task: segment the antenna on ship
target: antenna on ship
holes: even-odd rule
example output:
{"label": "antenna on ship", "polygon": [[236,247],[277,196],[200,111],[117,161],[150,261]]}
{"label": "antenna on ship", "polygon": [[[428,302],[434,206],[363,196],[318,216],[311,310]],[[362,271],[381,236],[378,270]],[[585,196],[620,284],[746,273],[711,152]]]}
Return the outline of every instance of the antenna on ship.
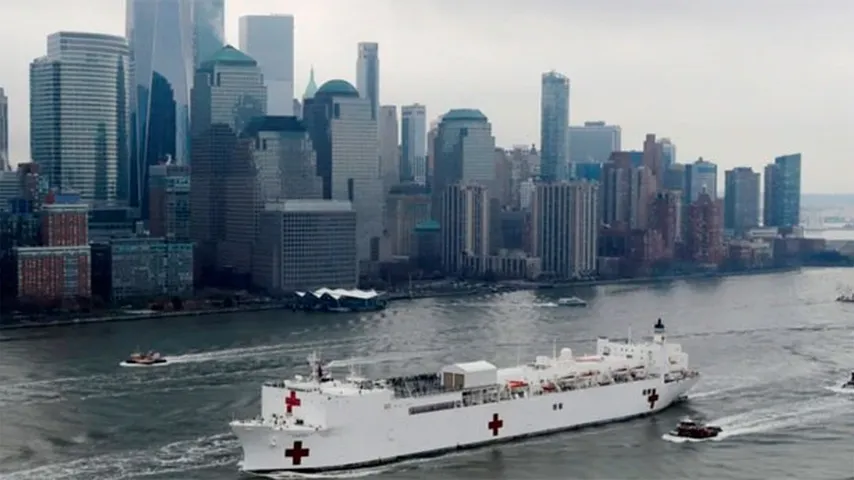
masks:
{"label": "antenna on ship", "polygon": [[630,326],[628,328],[627,344],[631,344],[632,340],[632,330]]}
{"label": "antenna on ship", "polygon": [[553,339],[553,359],[556,360],[557,360],[557,354],[556,339]]}

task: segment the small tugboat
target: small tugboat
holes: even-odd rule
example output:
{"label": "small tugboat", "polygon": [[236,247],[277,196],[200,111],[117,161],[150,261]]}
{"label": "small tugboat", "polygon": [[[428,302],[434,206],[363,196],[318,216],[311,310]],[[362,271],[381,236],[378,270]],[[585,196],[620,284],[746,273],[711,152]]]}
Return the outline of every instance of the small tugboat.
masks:
{"label": "small tugboat", "polygon": [[120,365],[127,366],[150,366],[166,364],[168,360],[158,352],[150,351],[146,353],[133,353]]}
{"label": "small tugboat", "polygon": [[699,440],[707,439],[716,437],[722,430],[720,427],[699,424],[687,418],[679,422],[679,423],[675,429],[669,433],[670,436],[684,438]]}
{"label": "small tugboat", "polygon": [[842,294],[836,298],[837,303],[838,302],[845,303],[854,303],[854,293],[849,293],[847,294]]}
{"label": "small tugboat", "polygon": [[587,306],[587,302],[582,299],[578,297],[569,297],[567,298],[560,298],[557,302],[559,306],[580,307]]}

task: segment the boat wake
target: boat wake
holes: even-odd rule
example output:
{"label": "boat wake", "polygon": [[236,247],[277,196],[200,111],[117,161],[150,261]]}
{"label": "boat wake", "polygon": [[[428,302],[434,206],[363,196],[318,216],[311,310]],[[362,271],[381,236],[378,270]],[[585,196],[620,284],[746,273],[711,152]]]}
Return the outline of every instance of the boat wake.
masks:
{"label": "boat wake", "polygon": [[847,388],[837,385],[832,386],[827,386],[823,388],[834,393],[845,395],[850,395],[854,396],[854,388],[849,387]]}
{"label": "boat wake", "polygon": [[69,462],[55,463],[31,469],[14,472],[0,476],[1,480],[25,480],[29,479],[50,480],[118,480],[157,476],[162,477],[181,478],[185,472],[235,464],[238,460],[239,444],[232,434],[221,434],[172,443],[157,449],[130,451],[78,459]]}
{"label": "boat wake", "polygon": [[798,427],[824,421],[843,413],[851,411],[854,404],[845,398],[833,397],[823,397],[821,398],[761,409],[721,418],[707,423],[723,428],[721,432],[715,437],[707,439],[690,439],[664,434],[661,439],[675,443],[694,443],[712,441],[720,441],[730,438]]}
{"label": "boat wake", "polygon": [[127,368],[142,368],[161,367],[169,365],[173,363],[169,357],[161,357],[165,360],[165,362],[150,364],[144,364],[132,363],[125,361],[120,362],[119,366]]}

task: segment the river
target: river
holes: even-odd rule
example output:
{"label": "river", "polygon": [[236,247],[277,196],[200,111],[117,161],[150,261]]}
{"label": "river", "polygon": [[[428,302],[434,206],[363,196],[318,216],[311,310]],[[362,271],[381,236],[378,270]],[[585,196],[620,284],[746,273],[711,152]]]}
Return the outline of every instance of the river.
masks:
{"label": "river", "polygon": [[[311,351],[318,350],[326,359],[363,358],[365,375],[429,372],[447,363],[482,358],[502,364],[551,352],[554,341],[580,352],[591,350],[596,336],[625,337],[630,327],[635,336],[647,334],[658,316],[664,320],[672,340],[680,342],[704,376],[689,401],[652,417],[444,457],[348,474],[383,479],[642,479],[707,478],[711,479],[808,478],[812,480],[838,480],[854,476],[854,396],[833,392],[854,367],[854,306],[833,301],[841,285],[854,285],[853,269],[807,269],[800,272],[715,279],[684,280],[660,285],[603,286],[544,292],[527,291],[462,298],[428,299],[395,303],[384,313],[316,315],[276,311],[3,332],[0,336],[0,476],[3,480],[238,479],[239,447],[226,428],[230,418],[255,416],[262,380],[292,375]],[[676,445],[660,438],[686,413],[723,426],[727,437],[715,442]],[[121,369],[117,363],[135,348],[154,348],[175,359],[176,364],[152,369]],[[590,302],[588,309],[554,307],[557,296],[579,295]]]}

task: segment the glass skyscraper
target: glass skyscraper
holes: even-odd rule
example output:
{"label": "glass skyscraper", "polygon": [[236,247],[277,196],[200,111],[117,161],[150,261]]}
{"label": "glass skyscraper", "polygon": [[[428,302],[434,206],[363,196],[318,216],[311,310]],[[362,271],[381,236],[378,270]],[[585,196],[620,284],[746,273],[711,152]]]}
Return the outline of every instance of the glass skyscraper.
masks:
{"label": "glass skyscraper", "polygon": [[133,71],[133,82],[131,110],[132,115],[131,204],[141,208],[146,216],[148,167],[171,157],[178,164],[189,164],[189,151],[190,93],[195,67],[217,52],[223,46],[224,28],[224,0],[127,0],[126,35],[130,46]]}
{"label": "glass skyscraper", "polygon": [[379,69],[378,44],[371,42],[360,42],[358,46],[357,75],[357,88],[361,97],[369,99],[371,103],[372,118],[376,120],[378,118],[379,106]]}
{"label": "glass skyscraper", "polygon": [[542,74],[541,90],[541,178],[546,181],[565,180],[569,178],[569,105],[570,85],[568,77],[553,71]]}
{"label": "glass skyscraper", "polygon": [[128,45],[124,38],[112,35],[72,32],[59,32],[47,36],[47,55],[33,61],[30,66],[30,148],[33,161],[41,166],[51,185],[64,191],[78,194],[82,200],[94,206],[121,203],[127,200],[129,189],[129,67]]}

